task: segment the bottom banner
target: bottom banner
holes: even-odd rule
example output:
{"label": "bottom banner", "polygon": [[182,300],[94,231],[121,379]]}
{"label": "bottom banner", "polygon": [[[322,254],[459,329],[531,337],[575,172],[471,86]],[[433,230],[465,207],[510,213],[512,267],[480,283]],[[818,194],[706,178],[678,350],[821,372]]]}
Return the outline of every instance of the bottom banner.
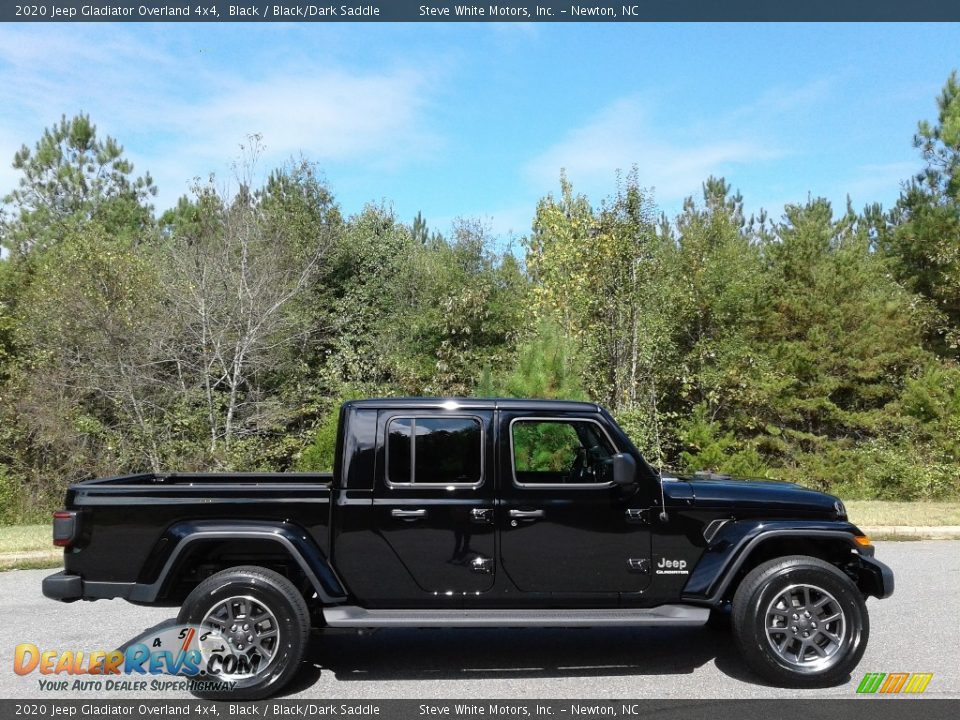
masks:
{"label": "bottom banner", "polygon": [[343,700],[329,701],[285,700],[250,702],[103,700],[0,700],[0,718],[70,718],[85,719],[170,717],[187,718],[322,718],[341,717],[398,720],[420,720],[424,718],[492,718],[496,720],[536,718],[559,720],[603,717],[636,720],[649,717],[658,720],[773,720],[801,717],[805,720],[861,720],[866,713],[873,720],[954,720],[960,716],[960,699],[911,698],[883,699],[879,696],[862,697],[856,699],[774,700],[537,700]]}

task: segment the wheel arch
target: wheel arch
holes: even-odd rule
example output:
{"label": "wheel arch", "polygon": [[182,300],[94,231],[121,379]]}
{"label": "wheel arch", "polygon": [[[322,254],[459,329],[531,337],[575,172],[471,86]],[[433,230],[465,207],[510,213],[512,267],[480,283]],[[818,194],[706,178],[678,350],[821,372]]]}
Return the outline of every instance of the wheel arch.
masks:
{"label": "wheel arch", "polygon": [[872,555],[872,547],[863,547],[856,542],[855,537],[862,534],[856,526],[844,522],[839,527],[817,522],[759,522],[732,522],[723,527],[713,538],[691,575],[683,591],[683,600],[720,608],[730,602],[738,585],[749,571],[768,560],[789,555],[805,555],[815,557],[828,562],[847,574],[867,594],[876,594],[861,585],[859,568],[860,554]]}
{"label": "wheel arch", "polygon": [[155,546],[129,599],[134,602],[153,604],[174,604],[206,577],[232,566],[258,565],[285,575],[306,591],[313,591],[321,604],[335,604],[347,599],[347,592],[320,549],[304,529],[290,523],[274,523],[258,521],[184,521],[170,526]]}

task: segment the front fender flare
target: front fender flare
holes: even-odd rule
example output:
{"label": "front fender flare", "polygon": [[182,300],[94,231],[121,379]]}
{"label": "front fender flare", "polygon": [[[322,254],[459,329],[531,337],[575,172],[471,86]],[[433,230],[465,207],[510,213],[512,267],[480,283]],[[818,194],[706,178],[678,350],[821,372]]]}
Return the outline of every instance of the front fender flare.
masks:
{"label": "front fender flare", "polygon": [[290,523],[276,523],[257,521],[183,521],[170,526],[157,544],[139,582],[135,585],[127,599],[133,602],[154,603],[173,579],[177,561],[197,542],[215,540],[251,539],[276,543],[296,562],[324,604],[335,604],[347,599],[347,591],[312,538],[301,528]]}
{"label": "front fender flare", "polygon": [[749,521],[731,521],[722,526],[712,538],[684,588],[682,598],[687,601],[714,606],[720,605],[727,590],[739,570],[755,548],[762,543],[773,538],[792,537],[803,539],[829,539],[844,542],[863,555],[872,555],[874,548],[859,546],[854,537],[864,534],[850,522],[813,520]]}

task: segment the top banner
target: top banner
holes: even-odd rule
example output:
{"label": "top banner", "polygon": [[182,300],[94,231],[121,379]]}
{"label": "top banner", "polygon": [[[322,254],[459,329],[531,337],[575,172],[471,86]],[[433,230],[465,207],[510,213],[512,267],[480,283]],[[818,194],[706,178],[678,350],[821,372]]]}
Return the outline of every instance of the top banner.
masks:
{"label": "top banner", "polygon": [[101,2],[83,2],[79,0],[55,0],[51,2],[17,3],[4,2],[0,8],[0,21],[13,22],[420,22],[639,22],[666,21],[835,21],[847,22],[960,21],[960,0],[801,0],[797,2],[778,0],[641,0],[637,2],[560,1],[544,0],[537,2],[454,2],[414,0],[357,0],[344,4],[316,4],[286,0],[267,2],[227,2],[208,0],[158,2],[154,0]]}

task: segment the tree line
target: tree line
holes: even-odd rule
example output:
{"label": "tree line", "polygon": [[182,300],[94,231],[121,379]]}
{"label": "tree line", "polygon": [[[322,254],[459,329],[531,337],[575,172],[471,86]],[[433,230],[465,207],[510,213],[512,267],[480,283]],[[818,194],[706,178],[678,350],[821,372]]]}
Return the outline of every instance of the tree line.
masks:
{"label": "tree line", "polygon": [[658,211],[637,167],[618,178],[614,195],[594,204],[561,175],[559,191],[539,200],[530,234],[506,250],[480,221],[459,219],[447,234],[430,229],[422,215],[404,223],[387,204],[373,204],[346,218],[318,168],[308,161],[290,162],[258,182],[259,137],[242,147],[232,187],[211,176],[169,210],[155,212],[153,178],[137,174],[116,139],[100,137],[89,116],[64,117],[12,159],[20,182],[4,199],[0,230],[0,522],[35,520],[60,503],[65,485],[87,477],[139,471],[328,469],[333,461],[337,408],[344,398],[391,395],[493,395],[589,399],[607,405],[650,461],[669,467],[784,479],[863,498],[957,498],[960,490],[960,83],[954,72],[937,99],[937,120],[919,123],[914,141],[925,167],[905,182],[893,208],[835,209],[823,198],[787,205],[781,218],[745,215],[743,198],[721,178],[709,178],[673,219]]}

